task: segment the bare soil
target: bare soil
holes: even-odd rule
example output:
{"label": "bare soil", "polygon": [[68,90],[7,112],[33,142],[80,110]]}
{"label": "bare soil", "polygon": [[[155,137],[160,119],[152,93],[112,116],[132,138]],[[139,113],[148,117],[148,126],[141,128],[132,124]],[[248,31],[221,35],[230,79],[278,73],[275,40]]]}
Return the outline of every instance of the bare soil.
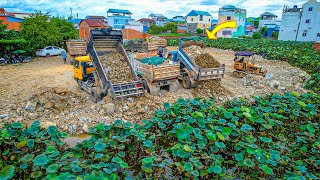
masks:
{"label": "bare soil", "polygon": [[[172,103],[181,98],[193,98],[196,96],[206,97],[213,96],[219,103],[239,96],[248,97],[254,95],[262,95],[274,92],[282,93],[284,88],[291,91],[306,92],[302,87],[303,83],[308,77],[305,72],[297,68],[290,66],[287,62],[277,61],[269,61],[264,59],[259,56],[256,56],[255,64],[266,67],[268,70],[273,72],[274,77],[270,80],[266,80],[261,77],[254,77],[239,79],[232,76],[233,66],[234,52],[212,48],[204,48],[205,52],[210,54],[221,64],[226,64],[226,72],[225,76],[221,81],[201,82],[198,88],[194,90],[189,90],[181,88],[176,92],[169,92],[163,89],[158,96],[145,95],[122,100],[113,100],[109,97],[105,97],[104,100],[96,104],[92,103],[87,93],[79,88],[73,77],[73,67],[69,64],[63,64],[61,57],[37,58],[28,63],[17,65],[0,66],[0,129],[5,123],[18,121],[28,125],[35,120],[39,120],[44,123],[58,126],[62,130],[67,131],[73,134],[87,132],[89,127],[94,126],[98,123],[111,123],[117,119],[122,119],[139,124],[143,118],[147,119],[153,116],[153,112],[162,107],[163,102],[168,102]],[[28,104],[35,105],[34,111],[25,109]],[[274,88],[268,84],[274,84],[274,80],[282,89],[278,87]],[[169,50],[176,50],[178,47],[169,47]]]}

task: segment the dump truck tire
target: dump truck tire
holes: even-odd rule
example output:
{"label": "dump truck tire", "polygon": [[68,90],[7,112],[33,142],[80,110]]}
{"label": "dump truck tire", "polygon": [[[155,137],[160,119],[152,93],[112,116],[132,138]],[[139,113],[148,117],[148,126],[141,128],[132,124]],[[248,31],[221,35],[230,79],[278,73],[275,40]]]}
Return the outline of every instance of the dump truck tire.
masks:
{"label": "dump truck tire", "polygon": [[179,88],[179,82],[177,79],[177,81],[173,83],[173,84],[169,86],[169,90],[170,92],[174,92],[178,90]]}
{"label": "dump truck tire", "polygon": [[184,76],[182,82],[182,86],[186,89],[190,89],[191,88],[191,84],[190,79],[188,76]]}

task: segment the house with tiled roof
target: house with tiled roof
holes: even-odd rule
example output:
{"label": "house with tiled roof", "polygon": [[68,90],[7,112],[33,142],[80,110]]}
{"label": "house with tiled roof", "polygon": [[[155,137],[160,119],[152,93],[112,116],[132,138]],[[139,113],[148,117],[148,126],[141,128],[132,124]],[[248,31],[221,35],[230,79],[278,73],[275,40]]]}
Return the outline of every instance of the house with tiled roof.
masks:
{"label": "house with tiled roof", "polygon": [[188,27],[188,32],[191,33],[196,33],[196,29],[200,28],[202,29],[209,28],[211,27],[211,23],[212,17],[210,13],[204,11],[192,10],[191,12],[186,15],[186,20]]}
{"label": "house with tiled roof", "polygon": [[88,41],[90,37],[90,30],[92,29],[96,29],[100,30],[101,29],[108,28],[108,24],[99,20],[84,19],[80,21],[79,28],[79,35],[81,39],[86,39]]}

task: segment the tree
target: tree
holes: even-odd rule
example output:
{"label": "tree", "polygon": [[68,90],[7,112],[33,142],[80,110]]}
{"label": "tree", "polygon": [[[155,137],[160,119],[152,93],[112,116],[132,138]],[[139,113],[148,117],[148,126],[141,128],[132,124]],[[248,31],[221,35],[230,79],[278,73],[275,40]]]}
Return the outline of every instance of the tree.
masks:
{"label": "tree", "polygon": [[0,33],[4,32],[7,28],[8,25],[4,24],[3,25],[3,20],[0,20]]}
{"label": "tree", "polygon": [[261,33],[259,32],[255,32],[252,36],[253,39],[261,39]]}
{"label": "tree", "polygon": [[260,34],[263,36],[267,36],[268,30],[266,26],[262,27],[259,29]]}
{"label": "tree", "polygon": [[177,27],[178,29],[177,24],[178,23],[172,22],[165,24],[163,28],[164,32],[171,31],[171,33],[177,33]]}
{"label": "tree", "polygon": [[159,26],[152,24],[154,25],[151,25],[148,31],[149,34],[160,34],[162,31],[163,30],[161,26]]}
{"label": "tree", "polygon": [[25,20],[22,24],[21,29],[22,27],[21,36],[28,41],[28,45],[26,50],[29,52],[33,52],[40,48],[51,45],[60,46],[65,43],[66,40],[77,37],[77,32],[74,28],[72,24],[63,19],[55,18],[50,19],[50,14],[44,14],[37,12]]}
{"label": "tree", "polygon": [[202,34],[203,33],[203,29],[199,28],[196,29],[197,34]]}
{"label": "tree", "polygon": [[279,40],[278,39],[279,32],[274,32],[273,31],[272,36],[275,40]]}

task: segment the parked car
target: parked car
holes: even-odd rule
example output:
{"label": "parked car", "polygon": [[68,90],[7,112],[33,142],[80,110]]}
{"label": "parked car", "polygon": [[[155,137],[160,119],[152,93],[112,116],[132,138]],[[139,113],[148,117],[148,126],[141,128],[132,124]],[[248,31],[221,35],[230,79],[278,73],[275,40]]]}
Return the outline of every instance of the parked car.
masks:
{"label": "parked car", "polygon": [[63,49],[55,46],[49,46],[42,49],[38,49],[36,52],[36,55],[39,56],[44,56],[48,57],[50,56],[61,55],[62,52],[66,50]]}

